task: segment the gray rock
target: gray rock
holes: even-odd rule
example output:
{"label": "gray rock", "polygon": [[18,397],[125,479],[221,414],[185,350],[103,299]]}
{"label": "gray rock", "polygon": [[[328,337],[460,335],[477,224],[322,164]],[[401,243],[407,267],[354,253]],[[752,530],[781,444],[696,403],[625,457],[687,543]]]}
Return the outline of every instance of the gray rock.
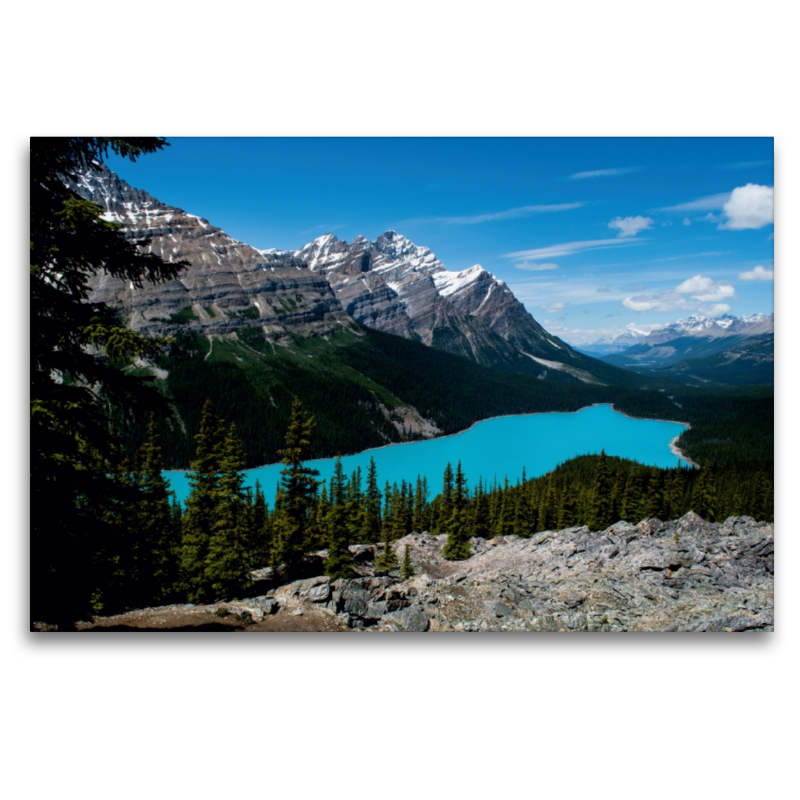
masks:
{"label": "gray rock", "polygon": [[391,613],[385,616],[384,619],[387,623],[396,625],[400,630],[410,632],[424,632],[429,630],[430,626],[430,619],[421,606],[415,604]]}

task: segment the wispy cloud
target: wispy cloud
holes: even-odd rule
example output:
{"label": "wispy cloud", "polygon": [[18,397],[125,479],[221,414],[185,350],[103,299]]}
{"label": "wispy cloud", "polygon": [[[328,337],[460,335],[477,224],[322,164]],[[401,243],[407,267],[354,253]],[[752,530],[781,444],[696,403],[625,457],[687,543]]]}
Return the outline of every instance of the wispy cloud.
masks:
{"label": "wispy cloud", "polygon": [[318,231],[331,232],[335,230],[340,229],[346,226],[346,223],[342,223],[334,225],[325,224],[319,225],[300,231],[301,234],[313,233]]}
{"label": "wispy cloud", "polygon": [[669,212],[710,211],[722,209],[725,203],[729,200],[731,193],[727,192],[706,196],[695,200],[671,206],[655,209],[656,211]]}
{"label": "wispy cloud", "polygon": [[745,161],[729,163],[720,165],[720,168],[726,170],[734,170],[750,168],[772,164],[772,160],[758,160],[754,161]]}
{"label": "wispy cloud", "polygon": [[610,168],[580,172],[570,175],[571,179],[582,179],[620,175],[638,171],[641,167],[627,167],[625,168]]}
{"label": "wispy cloud", "polygon": [[558,313],[566,307],[566,303],[562,301],[563,302],[557,302],[546,304],[541,305],[541,307],[545,312],[550,313]]}
{"label": "wispy cloud", "polygon": [[762,266],[758,265],[752,270],[743,272],[738,274],[739,279],[745,281],[774,281],[774,268],[766,269]]}
{"label": "wispy cloud", "polygon": [[648,217],[638,216],[630,216],[626,217],[618,217],[610,221],[608,225],[610,228],[620,230],[619,237],[632,237],[641,231],[651,228],[653,223],[653,219]]}
{"label": "wispy cloud", "polygon": [[553,263],[534,263],[525,261],[513,265],[515,268],[530,271],[546,271],[558,269],[560,265]]}
{"label": "wispy cloud", "polygon": [[486,222],[524,217],[535,214],[556,212],[576,209],[585,206],[583,201],[567,203],[544,205],[534,205],[519,207],[502,211],[472,216],[444,217],[433,218],[427,221],[449,224],[463,225],[478,224]]}
{"label": "wispy cloud", "polygon": [[611,238],[613,239],[589,240],[567,242],[534,249],[513,252],[505,254],[502,257],[518,261],[536,261],[566,256],[589,251],[614,248],[645,243],[646,239],[624,238]]}

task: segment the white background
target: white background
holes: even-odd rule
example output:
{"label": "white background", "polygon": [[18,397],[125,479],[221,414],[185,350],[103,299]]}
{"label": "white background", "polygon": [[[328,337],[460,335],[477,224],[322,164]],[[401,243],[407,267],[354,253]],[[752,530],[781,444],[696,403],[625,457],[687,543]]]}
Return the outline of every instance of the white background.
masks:
{"label": "white background", "polygon": [[[791,464],[798,424],[790,416],[796,359],[798,236],[797,26],[783,4],[730,2],[482,3],[406,2],[350,2],[262,4],[42,2],[4,12],[2,198],[8,245],[3,313],[3,507],[9,511],[3,533],[2,785],[13,798],[305,797],[316,791],[331,797],[492,796],[671,798],[795,797],[791,769],[797,749],[798,692],[796,471]],[[777,481],[777,633],[760,636],[690,635],[300,636],[45,636],[28,633],[27,290],[24,275],[29,135],[126,135],[774,135],[776,159]]]}

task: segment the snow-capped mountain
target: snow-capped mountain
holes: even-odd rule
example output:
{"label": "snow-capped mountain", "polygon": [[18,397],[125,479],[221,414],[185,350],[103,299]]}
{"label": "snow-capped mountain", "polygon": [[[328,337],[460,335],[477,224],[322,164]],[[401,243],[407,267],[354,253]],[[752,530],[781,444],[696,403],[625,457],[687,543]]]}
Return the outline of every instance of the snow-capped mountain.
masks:
{"label": "snow-capped mountain", "polygon": [[421,341],[426,344],[473,359],[479,363],[533,374],[560,371],[583,380],[593,380],[583,356],[575,353],[569,345],[546,332],[525,309],[505,283],[477,264],[463,271],[448,271],[428,247],[420,247],[392,229],[370,242],[361,234],[348,244],[329,233],[314,240],[292,254],[306,262],[311,270],[325,275],[344,309],[356,319],[369,327]]}
{"label": "snow-capped mountain", "polygon": [[177,324],[188,324],[205,332],[228,332],[259,319],[265,332],[278,338],[290,332],[325,334],[341,324],[352,324],[333,294],[327,281],[310,271],[303,261],[285,252],[258,250],[235,240],[203,218],[160,202],[146,192],[133,187],[104,167],[80,176],[71,189],[107,210],[103,218],[123,224],[127,236],[135,239],[150,238],[149,249],[168,261],[187,259],[191,264],[178,279],[161,285],[146,284],[140,288],[102,273],[93,280],[93,288],[97,299],[124,308],[130,327],[159,333]]}
{"label": "snow-capped mountain", "polygon": [[749,336],[760,335],[766,333],[774,333],[774,315],[767,315],[761,313],[744,317],[738,317],[727,315],[710,318],[702,316],[691,316],[685,320],[681,319],[650,332],[642,341],[650,344],[657,344],[681,337],[691,337],[713,339],[740,335]]}
{"label": "snow-capped mountain", "polygon": [[568,337],[572,345],[582,351],[598,356],[620,353],[635,345],[642,344],[655,345],[682,337],[695,337],[713,339],[737,335],[753,336],[774,332],[774,315],[757,314],[740,317],[728,315],[713,318],[695,315],[653,329],[644,329],[634,323],[629,324],[622,333],[599,337],[581,337],[579,332],[574,332]]}
{"label": "snow-capped mountain", "polygon": [[656,369],[667,378],[666,369],[680,376],[704,375],[699,381],[713,380],[717,374],[721,383],[730,381],[722,378],[723,372],[731,373],[731,365],[735,364],[735,383],[748,383],[747,369],[751,370],[754,383],[770,383],[774,359],[774,315],[756,314],[745,317],[736,317],[729,315],[713,318],[693,316],[652,331],[631,346],[603,357],[604,361],[617,366],[651,373]]}

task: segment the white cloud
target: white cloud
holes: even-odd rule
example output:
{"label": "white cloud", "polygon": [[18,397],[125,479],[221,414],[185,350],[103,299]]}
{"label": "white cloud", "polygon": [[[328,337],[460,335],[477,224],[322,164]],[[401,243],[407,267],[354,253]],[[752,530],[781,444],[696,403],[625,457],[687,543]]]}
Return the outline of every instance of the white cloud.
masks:
{"label": "white cloud", "polygon": [[545,304],[540,307],[548,313],[557,313],[561,311],[566,307],[566,303],[562,302],[554,302],[556,303]]}
{"label": "white cloud", "polygon": [[[730,311],[730,306],[719,301],[735,297],[734,287],[724,282],[717,282],[700,274],[684,281],[673,290],[651,295],[628,296],[623,299],[623,305],[630,310],[638,312],[653,311],[660,312],[693,311],[701,312],[711,316],[718,315]],[[703,307],[704,303],[714,303],[713,308]]]}
{"label": "white cloud", "polygon": [[530,271],[543,271],[554,270],[559,268],[558,264],[552,263],[543,263],[521,262],[513,265],[518,269]]}
{"label": "white cloud", "polygon": [[632,237],[642,230],[646,230],[652,227],[653,221],[650,217],[646,217],[640,216],[630,216],[625,218],[617,217],[610,222],[608,226],[613,229],[619,229],[619,237]]}
{"label": "white cloud", "polygon": [[688,294],[705,291],[712,287],[713,283],[712,279],[698,274],[698,275],[684,281],[677,287],[675,291]]}
{"label": "white cloud", "polygon": [[694,295],[691,297],[701,302],[705,302],[716,303],[722,300],[734,297],[735,293],[733,286],[725,284],[721,284],[714,287],[711,291]]}
{"label": "white cloud", "polygon": [[738,276],[740,280],[749,281],[770,281],[774,280],[774,269],[766,269],[762,266],[758,265],[752,270],[740,273]]}
{"label": "white cloud", "polygon": [[520,207],[497,212],[472,216],[450,217],[435,218],[433,221],[441,222],[447,224],[477,224],[485,222],[522,217],[534,214],[555,212],[575,209],[584,206],[584,202],[567,203],[546,205],[536,205]]}
{"label": "white cloud", "polygon": [[721,282],[715,282],[710,278],[698,274],[695,276],[681,283],[675,290],[678,294],[690,294],[692,298],[701,302],[710,302],[714,303],[735,296],[735,291],[732,285]]}
{"label": "white cloud", "polygon": [[687,216],[685,219],[684,217],[683,224],[685,226],[691,226],[691,221]]}
{"label": "white cloud", "polygon": [[582,179],[598,177],[611,176],[630,173],[640,169],[637,167],[631,167],[627,168],[612,168],[589,171],[575,173],[570,177],[573,179]]}
{"label": "white cloud", "polygon": [[608,239],[577,241],[557,244],[545,247],[503,254],[503,257],[521,261],[528,260],[537,261],[545,259],[567,256],[587,251],[613,248],[644,243],[647,239],[619,238]]}
{"label": "white cloud", "polygon": [[655,311],[660,312],[672,312],[685,309],[687,306],[687,302],[685,298],[673,292],[665,292],[657,295],[631,297],[627,297],[622,301],[624,306],[630,310],[637,312]]}
{"label": "white cloud", "polygon": [[735,188],[727,202],[722,206],[727,219],[718,227],[731,230],[758,229],[772,223],[774,218],[774,188],[755,184],[748,183],[744,186]]}

